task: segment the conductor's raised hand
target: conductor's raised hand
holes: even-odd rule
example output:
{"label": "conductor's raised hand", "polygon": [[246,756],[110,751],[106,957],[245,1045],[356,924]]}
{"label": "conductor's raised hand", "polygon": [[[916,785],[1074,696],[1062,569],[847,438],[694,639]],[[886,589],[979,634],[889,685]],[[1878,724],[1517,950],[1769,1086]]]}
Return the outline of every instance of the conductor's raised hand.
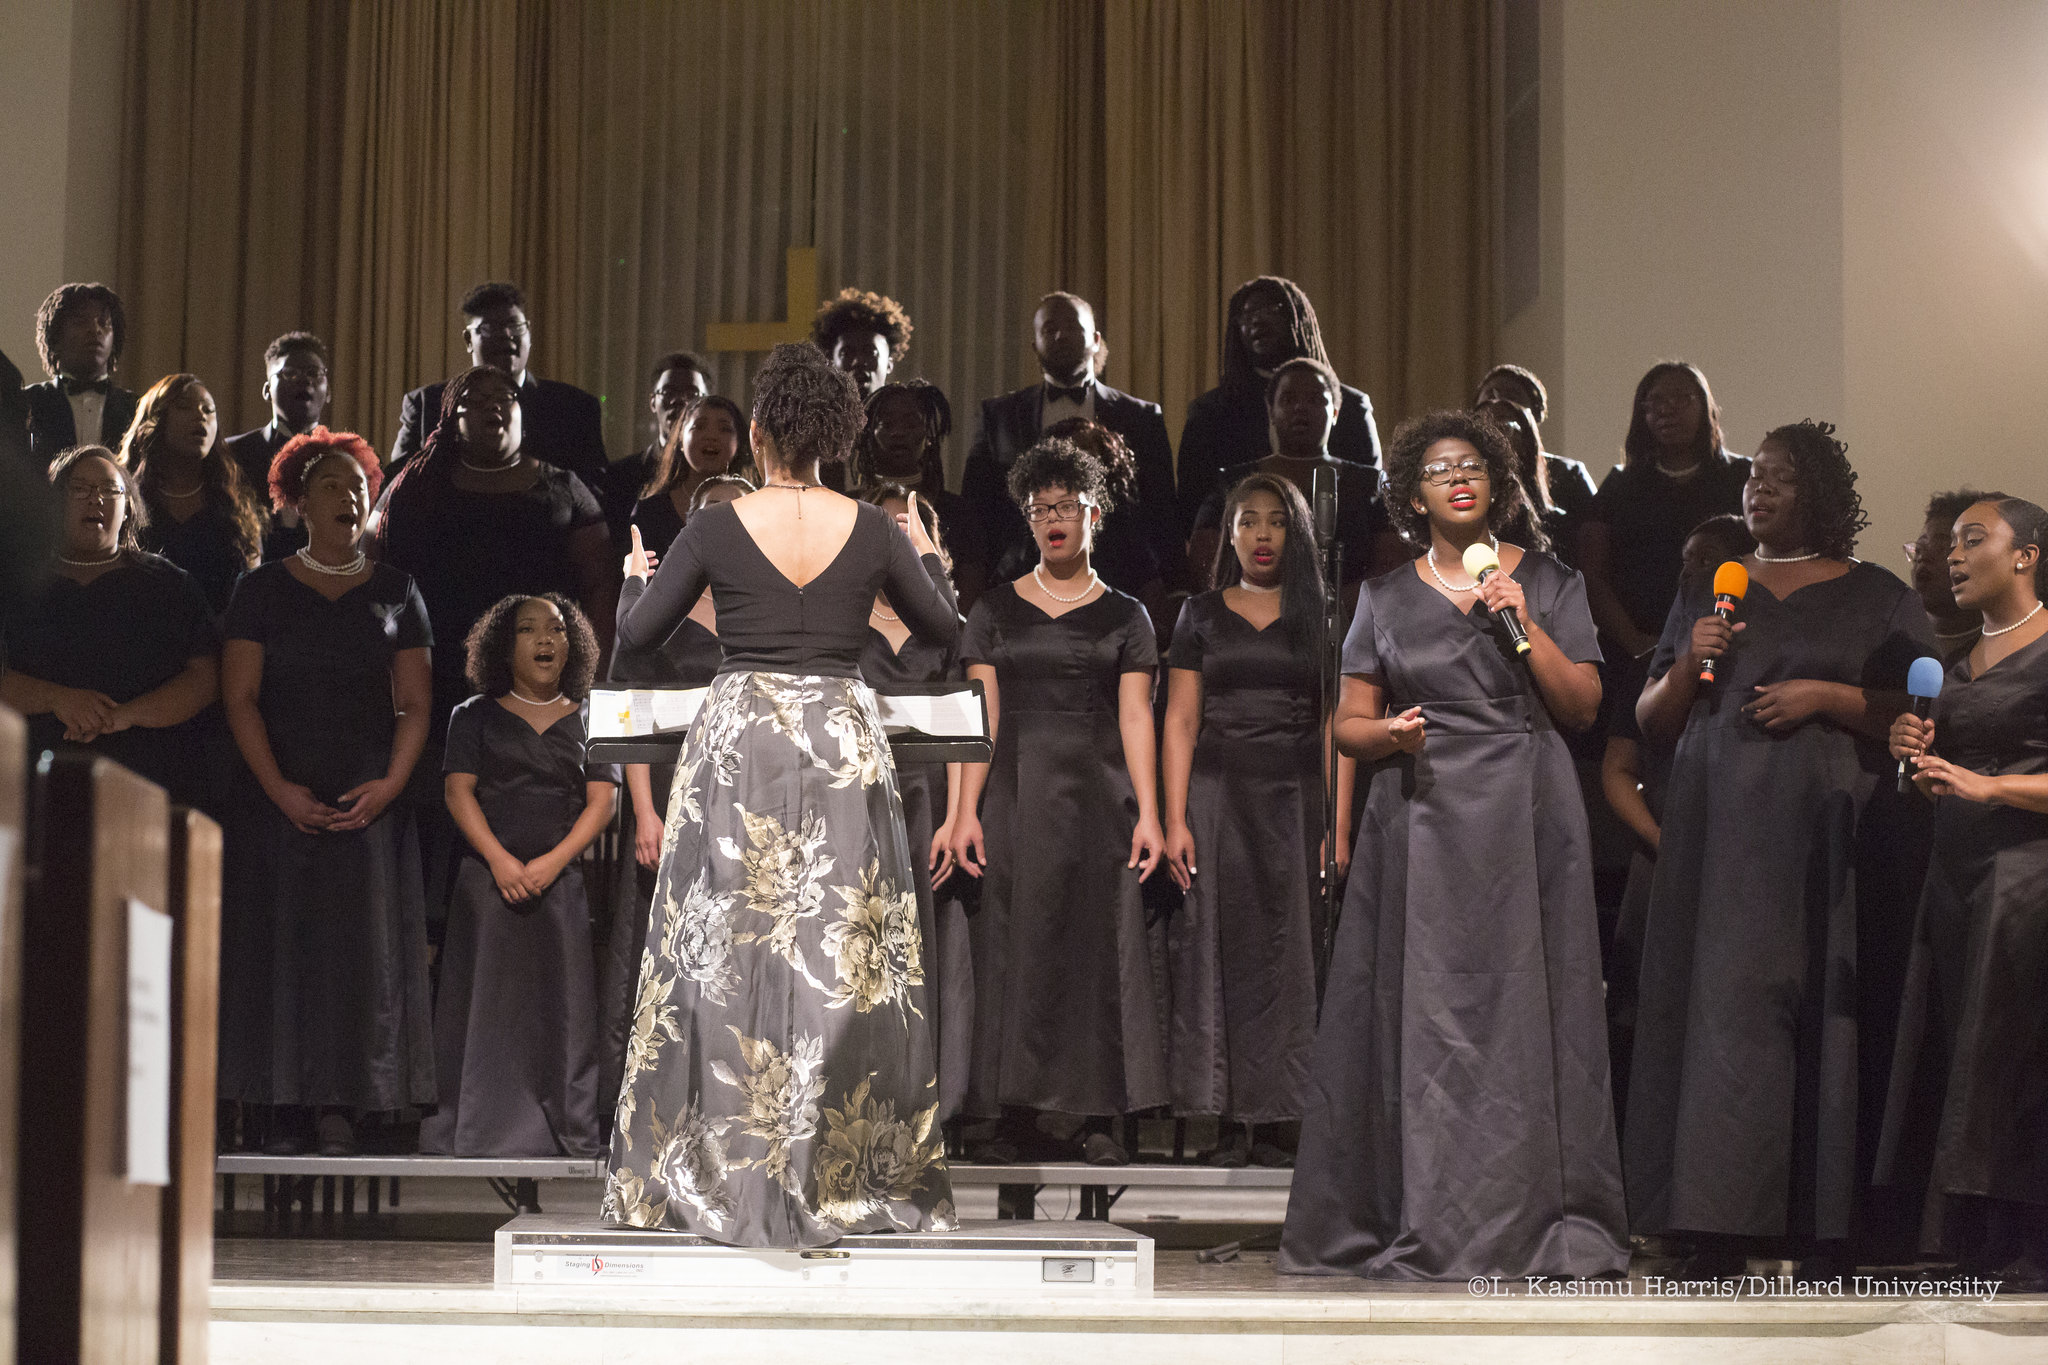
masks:
{"label": "conductor's raised hand", "polygon": [[630,549],[624,560],[622,574],[628,579],[636,577],[647,579],[651,577],[658,566],[658,557],[645,548],[639,526],[633,525],[630,529]]}
{"label": "conductor's raised hand", "polygon": [[1410,708],[1387,721],[1388,734],[1397,752],[1420,753],[1426,741],[1425,724],[1421,709],[1418,705]]}
{"label": "conductor's raised hand", "polygon": [[939,553],[927,532],[920,514],[917,495],[914,490],[909,493],[906,512],[897,516],[898,524],[903,528],[913,547],[920,556]]}

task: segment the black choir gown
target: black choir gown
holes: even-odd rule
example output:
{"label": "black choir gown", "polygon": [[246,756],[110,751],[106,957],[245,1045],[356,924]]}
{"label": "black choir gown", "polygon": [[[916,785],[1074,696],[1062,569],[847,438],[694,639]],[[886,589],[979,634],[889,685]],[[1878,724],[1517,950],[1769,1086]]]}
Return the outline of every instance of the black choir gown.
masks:
{"label": "black choir gown", "polygon": [[[1658,855],[1645,923],[1624,1149],[1632,1226],[1640,1235],[1688,1232],[1832,1240],[1850,1235],[1857,1152],[1857,827],[1878,780],[1893,769],[1882,747],[1821,719],[1775,734],[1741,712],[1759,684],[1806,678],[1897,692],[1914,657],[1936,652],[1925,612],[1908,586],[1878,566],[1853,561],[1844,575],[1796,590],[1782,601],[1754,581],[1738,613],[1745,627],[1692,708],[1668,770]],[[1710,585],[1685,589],[1670,610],[1649,674],[1663,677],[1712,603]]]}
{"label": "black choir gown", "polygon": [[1161,1006],[1137,870],[1126,867],[1138,808],[1123,757],[1118,696],[1123,674],[1157,670],[1154,628],[1139,602],[1113,590],[1054,619],[1004,583],[985,592],[970,612],[960,658],[996,669],[998,700],[996,744],[981,811],[987,858],[980,912],[971,919],[977,1017],[965,1115],[994,1118],[1005,1104],[1095,1117],[1126,1113],[1168,1103]]}
{"label": "black choir gown", "polygon": [[[966,1095],[974,1016],[973,968],[966,907],[960,895],[967,875],[958,871],[936,892],[932,888],[929,855],[934,832],[944,823],[948,798],[947,766],[942,763],[899,764],[897,773],[926,958],[926,982],[932,1006],[939,1082],[939,1119],[943,1122],[958,1114]],[[960,678],[957,648],[908,637],[899,651],[891,647],[886,637],[871,628],[860,666],[863,679],[880,694]]]}
{"label": "black choir gown", "polygon": [[[416,832],[409,808],[396,802],[363,831],[300,833],[242,769],[227,829],[221,944],[219,1091],[223,1098],[253,1103],[345,1106],[365,1113],[432,1104],[435,1094],[424,909]],[[396,728],[389,674],[396,651],[433,646],[428,620],[416,587],[406,575],[385,565],[332,602],[275,562],[252,571],[237,587],[224,628],[229,639],[257,642],[265,651],[258,707],[281,774],[325,801],[387,772]]]}
{"label": "black choir gown", "polygon": [[[450,903],[434,1023],[439,1109],[421,1125],[422,1153],[483,1157],[546,1156],[590,1157],[598,1154],[596,1001],[589,905],[580,864],[573,861],[539,898],[514,904],[505,900],[484,860],[465,844]],[[524,861],[544,855],[564,839],[587,806],[587,782],[618,780],[615,768],[587,762],[581,713],[567,713],[539,732],[493,697],[479,695],[457,708],[450,721],[443,771],[476,775],[475,798],[493,834],[511,855]]]}
{"label": "black choir gown", "polygon": [[[1624,1271],[1628,1261],[1623,1195],[1610,1100],[1600,957],[1586,818],[1572,758],[1530,675],[1489,613],[1460,611],[1409,565],[1370,581],[1362,591],[1343,652],[1343,672],[1384,679],[1389,714],[1420,705],[1427,727],[1423,752],[1391,756],[1359,774],[1366,803],[1326,987],[1280,1256],[1281,1271],[1406,1280],[1461,1280],[1474,1276],[1583,1278]],[[1572,662],[1600,660],[1581,578],[1546,555],[1527,551],[1513,572],[1535,617]]]}
{"label": "black choir gown", "polygon": [[1175,1111],[1262,1123],[1299,1118],[1316,1027],[1316,957],[1321,940],[1320,851],[1324,823],[1317,678],[1313,651],[1292,648],[1283,620],[1259,630],[1230,608],[1219,589],[1194,596],[1184,606],[1171,643],[1169,667],[1199,672],[1202,682],[1201,726],[1193,757],[1186,816],[1195,847],[1193,885],[1165,927],[1172,1016],[1168,1047]]}
{"label": "black choir gown", "polygon": [[[619,802],[617,846],[609,881],[611,907],[604,951],[599,966],[600,1071],[599,1115],[606,1119],[616,1107],[633,1020],[633,1002],[658,869],[640,865],[636,851],[638,821],[622,775]],[[615,650],[609,675],[612,687],[686,690],[710,686],[721,662],[718,635],[687,616],[657,650]],[[665,823],[675,764],[651,764],[648,783],[655,810]]]}
{"label": "black choir gown", "polygon": [[200,587],[215,617],[225,614],[236,583],[248,566],[237,545],[232,517],[210,497],[194,515],[181,522],[166,514],[157,515],[138,536],[143,549],[158,554],[185,570]]}
{"label": "black choir gown", "polygon": [[[1923,892],[1907,981],[1879,1179],[1897,1179],[1896,1155],[1903,1150],[1932,1148],[1932,1195],[1977,1197],[2048,1208],[2048,934],[2048,814],[1948,797],[1936,801],[1933,854]],[[1952,666],[1935,710],[1935,752],[1961,767],[1991,775],[2048,774],[2048,636],[2018,649],[1973,679],[1967,656]],[[1964,1251],[1959,1230],[1943,1226],[1940,1198],[1930,1201],[1927,1243]]]}
{"label": "black choir gown", "polygon": [[[118,703],[129,702],[172,681],[194,657],[218,655],[219,639],[214,617],[197,581],[161,556],[130,553],[116,566],[83,585],[53,572],[9,612],[5,621],[5,666],[46,682],[99,691]],[[70,748],[106,756],[165,788],[173,800],[209,810],[218,809],[209,749],[218,709],[210,708],[182,725],[160,728],[132,727],[75,747],[63,739],[64,726],[53,713],[28,717],[29,751]]]}

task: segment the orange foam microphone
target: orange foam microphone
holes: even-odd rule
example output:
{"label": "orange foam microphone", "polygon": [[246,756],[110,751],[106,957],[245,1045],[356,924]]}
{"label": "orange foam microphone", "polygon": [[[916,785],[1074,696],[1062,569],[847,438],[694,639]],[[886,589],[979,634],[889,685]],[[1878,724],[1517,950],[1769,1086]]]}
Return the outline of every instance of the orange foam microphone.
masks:
{"label": "orange foam microphone", "polygon": [[[1749,573],[1743,564],[1732,560],[1723,563],[1715,572],[1712,586],[1715,596],[1714,613],[1724,621],[1732,621],[1737,607],[1746,594],[1749,583]],[[1702,685],[1715,683],[1718,658],[1709,658],[1703,662],[1699,678]]]}

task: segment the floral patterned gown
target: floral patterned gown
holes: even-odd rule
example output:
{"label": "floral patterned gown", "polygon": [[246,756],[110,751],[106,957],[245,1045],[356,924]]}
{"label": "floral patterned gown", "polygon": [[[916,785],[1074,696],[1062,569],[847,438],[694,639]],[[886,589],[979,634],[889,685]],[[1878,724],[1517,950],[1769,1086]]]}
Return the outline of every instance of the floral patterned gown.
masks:
{"label": "floral patterned gown", "polygon": [[630,579],[621,598],[620,643],[664,638],[707,586],[717,597],[724,663],[676,766],[614,1132],[603,1216],[620,1225],[681,1230],[737,1246],[823,1246],[852,1231],[949,1230],[956,1225],[939,1124],[932,1016],[896,772],[859,659],[877,589],[921,638],[949,644],[959,621],[936,557],[921,562],[887,514],[862,504],[847,542],[827,569],[800,589],[772,566],[728,504],[692,517],[650,584]]}

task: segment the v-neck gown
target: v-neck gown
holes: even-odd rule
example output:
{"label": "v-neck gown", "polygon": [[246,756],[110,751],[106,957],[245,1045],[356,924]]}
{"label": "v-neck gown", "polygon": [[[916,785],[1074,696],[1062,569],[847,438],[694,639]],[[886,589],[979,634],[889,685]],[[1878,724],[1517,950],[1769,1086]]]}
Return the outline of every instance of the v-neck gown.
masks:
{"label": "v-neck gown", "polygon": [[[592,1156],[598,1154],[596,1001],[590,913],[581,864],[573,861],[539,897],[516,903],[506,901],[486,864],[465,841],[451,896],[434,1024],[439,1108],[421,1127],[421,1152],[465,1157]],[[588,763],[582,715],[571,711],[540,732],[494,697],[479,695],[457,707],[450,719],[443,772],[474,774],[476,800],[493,834],[511,855],[527,862],[562,842],[586,807],[588,781],[618,781],[614,768]]]}
{"label": "v-neck gown", "polygon": [[693,514],[648,585],[630,578],[622,591],[619,637],[628,647],[665,638],[707,588],[715,599],[723,664],[684,744],[674,779],[613,1139],[604,1215],[617,1224],[684,1231],[740,1246],[820,1247],[850,1232],[950,1230],[957,1225],[943,1153],[928,967],[894,763],[860,660],[878,591],[918,636],[944,646],[958,636],[958,616],[935,555],[920,561],[904,534],[879,507],[857,503],[852,531],[834,560],[801,587],[779,572],[729,503]]}
{"label": "v-neck gown", "polygon": [[[1942,1196],[1972,1196],[2048,1207],[2048,946],[2048,814],[1947,796],[1936,801],[1934,852],[1921,900],[1887,1114],[1884,1165],[1904,1144],[1932,1149],[1932,1190]],[[1935,711],[1935,752],[1970,771],[1998,775],[2048,774],[2048,636],[2015,651],[1974,679],[1966,657],[1951,668]],[[1952,1234],[1930,1238],[1960,1249]],[[1899,1173],[1880,1169],[1880,1180]]]}
{"label": "v-neck gown", "polygon": [[[392,1111],[435,1102],[421,859],[411,811],[399,801],[361,831],[304,834],[293,826],[244,771],[225,832],[218,1091],[225,1098],[256,1103],[345,1106],[361,1111]],[[387,771],[396,728],[390,671],[396,651],[433,646],[422,597],[409,576],[384,564],[333,602],[301,581],[280,560],[252,570],[237,586],[226,618],[225,635],[263,646],[263,673],[257,706],[282,775],[327,801]]]}
{"label": "v-neck gown", "polygon": [[[1607,1275],[1628,1266],[1621,1174],[1612,1119],[1599,946],[1586,819],[1573,761],[1527,667],[1515,658],[1490,612],[1462,613],[1409,564],[1365,585],[1343,650],[1343,673],[1383,678],[1390,714],[1419,705],[1427,726],[1422,752],[1392,755],[1360,773],[1366,802],[1327,982],[1280,1255],[1281,1271],[1406,1280]],[[1514,571],[1532,614],[1573,663],[1601,658],[1581,578],[1544,554],[1526,552]]]}
{"label": "v-neck gown", "polygon": [[[1670,765],[1657,860],[1646,918],[1624,1148],[1632,1226],[1638,1234],[1689,1232],[1832,1240],[1850,1235],[1857,1152],[1857,827],[1874,787],[1894,769],[1882,746],[1820,718],[1778,734],[1742,713],[1758,685],[1803,678],[1899,692],[1913,658],[1936,653],[1930,624],[1912,589],[1878,566],[1852,561],[1846,573],[1779,598],[1755,583],[1738,610],[1745,627],[1692,707]],[[1675,600],[1650,668],[1652,680],[1667,672],[1712,604],[1710,587],[1699,584]]]}
{"label": "v-neck gown", "polygon": [[1121,1114],[1168,1103],[1161,994],[1148,936],[1138,872],[1127,866],[1138,807],[1125,764],[1119,722],[1119,681],[1127,673],[1156,670],[1157,640],[1142,604],[1112,589],[1055,619],[1002,583],[985,593],[972,607],[960,657],[995,668],[998,687],[997,736],[981,812],[988,860],[980,912],[972,918],[977,1014],[966,1115],[994,1118],[1005,1104],[1093,1116]]}
{"label": "v-neck gown", "polygon": [[1292,648],[1284,619],[1260,629],[1229,608],[1220,589],[1187,600],[1173,634],[1169,664],[1202,677],[1201,727],[1193,755],[1186,816],[1196,849],[1193,885],[1165,926],[1172,1008],[1168,1050],[1176,1112],[1264,1122],[1299,1118],[1316,1027],[1316,955],[1321,942],[1320,849],[1324,820],[1318,683],[1313,650]]}

